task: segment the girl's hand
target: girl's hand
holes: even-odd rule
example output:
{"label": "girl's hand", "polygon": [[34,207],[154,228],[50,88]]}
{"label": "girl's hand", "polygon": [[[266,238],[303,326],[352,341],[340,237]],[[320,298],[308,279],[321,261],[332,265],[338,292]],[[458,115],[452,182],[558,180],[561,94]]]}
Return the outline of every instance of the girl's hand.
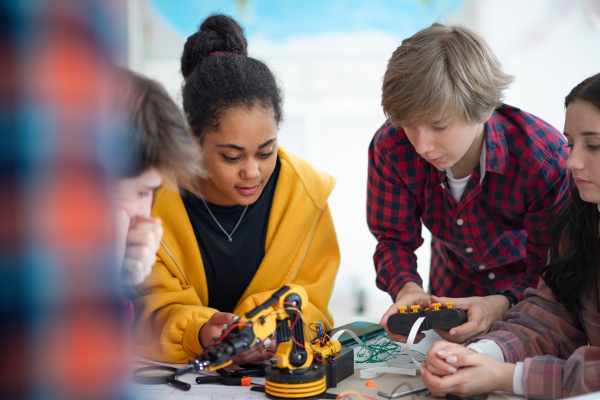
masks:
{"label": "girl's hand", "polygon": [[455,354],[456,358],[456,363],[451,363],[457,370],[457,372],[443,376],[439,376],[433,373],[429,363],[433,361],[429,359],[421,364],[421,376],[424,383],[433,396],[442,397],[449,393],[464,397],[500,390],[510,393],[514,392],[512,384],[515,366],[514,364],[499,362],[487,355],[477,353],[473,351],[468,351]]}
{"label": "girl's hand", "polygon": [[236,314],[221,312],[215,312],[200,330],[200,343],[204,349],[205,348],[215,343],[215,339],[220,338],[225,330],[236,321]]}
{"label": "girl's hand", "polygon": [[237,364],[244,364],[248,363],[266,361],[271,359],[274,355],[276,351],[276,346],[275,333],[273,332],[269,337],[264,339],[261,343],[250,349],[236,356],[232,357],[233,362]]}
{"label": "girl's hand", "polygon": [[[205,348],[214,344],[214,339],[222,336],[224,330],[229,328],[236,323],[238,317],[231,313],[218,312],[214,314],[200,330],[200,344]],[[259,361],[264,361],[270,359],[275,352],[275,345],[274,333],[259,344],[242,353],[231,357],[232,361],[237,364],[244,364]]]}
{"label": "girl's hand", "polygon": [[508,301],[504,296],[498,295],[484,297],[452,298],[430,296],[429,308],[432,303],[439,303],[454,302],[454,308],[466,311],[468,315],[468,321],[460,326],[450,329],[449,331],[436,329],[435,331],[444,339],[451,342],[459,343],[463,343],[471,338],[488,332],[494,322],[502,319],[504,313],[508,308]]}
{"label": "girl's hand", "polygon": [[443,341],[439,341],[434,343],[427,353],[427,365],[430,372],[438,376],[443,376],[455,373],[457,372],[457,356],[460,354],[476,353],[474,351],[457,344]]}

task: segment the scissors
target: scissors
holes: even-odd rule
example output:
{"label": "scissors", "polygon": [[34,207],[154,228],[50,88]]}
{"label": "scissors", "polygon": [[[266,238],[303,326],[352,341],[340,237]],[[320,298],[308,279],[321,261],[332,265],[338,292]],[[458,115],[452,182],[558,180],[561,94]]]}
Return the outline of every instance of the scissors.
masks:
{"label": "scissors", "polygon": [[178,380],[178,374],[179,370],[177,368],[160,365],[152,365],[150,366],[142,367],[133,371],[133,378],[134,382],[144,384],[168,384],[185,391],[189,391],[191,387],[189,383]]}

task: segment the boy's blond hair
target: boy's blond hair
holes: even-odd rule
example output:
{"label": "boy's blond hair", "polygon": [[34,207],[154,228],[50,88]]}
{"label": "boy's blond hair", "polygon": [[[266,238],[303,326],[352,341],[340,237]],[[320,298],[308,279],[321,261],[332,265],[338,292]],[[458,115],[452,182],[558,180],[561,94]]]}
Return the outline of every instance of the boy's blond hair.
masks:
{"label": "boy's blond hair", "polygon": [[382,105],[387,118],[395,125],[408,124],[412,125],[432,123],[450,115],[457,116],[470,123],[484,123],[490,111],[502,104],[503,91],[514,79],[502,71],[500,63],[482,38],[474,32],[464,27],[435,24],[404,40],[401,46],[396,49],[388,63],[383,82]]}

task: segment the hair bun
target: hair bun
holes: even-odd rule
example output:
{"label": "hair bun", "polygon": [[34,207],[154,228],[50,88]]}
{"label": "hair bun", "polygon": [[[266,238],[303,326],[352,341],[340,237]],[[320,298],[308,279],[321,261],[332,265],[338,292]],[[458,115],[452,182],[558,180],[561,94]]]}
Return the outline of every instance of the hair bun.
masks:
{"label": "hair bun", "polygon": [[203,60],[210,54],[216,52],[227,52],[247,56],[247,42],[241,26],[230,17],[223,15],[214,15],[207,18],[201,25],[199,31],[188,37],[184,49],[181,59],[181,71],[185,80]]}

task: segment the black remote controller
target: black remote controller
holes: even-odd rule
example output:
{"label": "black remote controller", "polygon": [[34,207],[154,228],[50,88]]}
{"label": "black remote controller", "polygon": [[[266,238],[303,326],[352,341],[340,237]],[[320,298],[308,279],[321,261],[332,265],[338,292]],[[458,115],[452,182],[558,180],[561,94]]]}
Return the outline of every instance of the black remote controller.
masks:
{"label": "black remote controller", "polygon": [[425,317],[425,319],[419,328],[418,332],[434,329],[440,329],[447,330],[465,323],[468,319],[467,312],[452,308],[445,309],[418,311],[408,313],[401,312],[391,315],[388,320],[387,325],[389,331],[395,334],[399,334],[408,335],[415,321],[420,317]]}

